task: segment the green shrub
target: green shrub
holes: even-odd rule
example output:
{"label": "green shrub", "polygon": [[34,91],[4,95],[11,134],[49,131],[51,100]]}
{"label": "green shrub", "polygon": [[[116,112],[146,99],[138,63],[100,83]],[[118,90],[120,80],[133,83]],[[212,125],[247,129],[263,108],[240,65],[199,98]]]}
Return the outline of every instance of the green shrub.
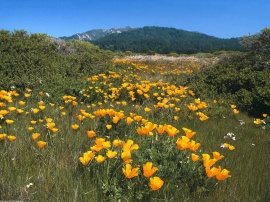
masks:
{"label": "green shrub", "polygon": [[49,93],[54,97],[61,92],[71,94],[76,91],[77,93],[81,89],[77,87],[86,78],[99,72],[104,72],[104,68],[106,68],[106,63],[112,59],[113,53],[109,51],[104,51],[93,45],[87,42],[74,40],[75,41],[65,42],[61,40],[50,37],[44,34],[35,34],[29,35],[24,31],[15,31],[12,33],[1,29],[0,34],[0,78],[0,88],[8,90],[14,85],[18,91],[19,88],[23,90],[27,87],[36,88]]}
{"label": "green shrub", "polygon": [[270,111],[270,92],[269,94],[270,82],[269,77],[270,73],[270,69],[266,67],[261,63],[257,64],[252,54],[248,53],[241,54],[237,53],[225,58],[216,65],[212,67],[204,69],[191,75],[187,81],[186,85],[188,85],[197,92],[198,96],[203,98],[210,97],[214,99],[218,97],[226,97],[227,101],[230,98],[232,103],[237,103],[240,108],[255,116]]}

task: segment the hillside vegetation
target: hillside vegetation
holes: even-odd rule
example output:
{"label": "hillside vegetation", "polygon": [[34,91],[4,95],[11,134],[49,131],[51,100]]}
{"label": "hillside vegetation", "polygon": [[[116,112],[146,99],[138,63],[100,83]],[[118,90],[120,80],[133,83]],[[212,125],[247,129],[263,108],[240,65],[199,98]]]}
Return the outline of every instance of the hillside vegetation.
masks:
{"label": "hillside vegetation", "polygon": [[46,91],[50,91],[52,97],[61,93],[73,93],[78,92],[82,80],[87,77],[87,75],[103,71],[106,65],[112,58],[114,54],[110,51],[105,51],[87,42],[76,40],[66,42],[48,36],[44,34],[36,34],[28,35],[26,31],[20,30],[10,33],[9,31],[1,30],[0,33],[0,88],[8,90],[13,86],[17,89],[25,89],[26,87],[35,88]]}
{"label": "hillside vegetation", "polygon": [[238,38],[224,39],[219,38],[196,32],[191,32],[183,30],[179,30],[174,28],[156,27],[143,27],[123,32],[119,34],[111,34],[91,42],[101,47],[99,48],[115,51],[131,51],[137,53],[148,53],[150,50],[157,53],[162,54],[168,54],[172,52],[179,53],[184,53],[189,54],[201,52],[212,52],[224,50],[241,50]]}
{"label": "hillside vegetation", "polygon": [[193,74],[188,80],[186,84],[193,88],[198,93],[197,95],[201,97],[214,97],[218,95],[232,101],[237,103],[241,110],[246,111],[253,116],[257,116],[263,112],[270,112],[270,82],[269,78],[270,74],[270,39],[269,41],[270,33],[270,29],[266,28],[258,34],[242,38],[242,44],[248,52],[246,53],[236,53],[229,56],[224,56],[220,63],[210,68],[205,68],[200,71]]}

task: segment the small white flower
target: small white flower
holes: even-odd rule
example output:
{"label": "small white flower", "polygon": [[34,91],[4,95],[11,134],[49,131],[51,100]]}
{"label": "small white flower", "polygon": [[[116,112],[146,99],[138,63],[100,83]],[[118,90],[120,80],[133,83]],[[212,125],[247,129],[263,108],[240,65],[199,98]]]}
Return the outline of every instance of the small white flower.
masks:
{"label": "small white flower", "polygon": [[229,138],[233,139],[234,141],[235,139],[235,134],[231,132],[229,132],[229,134],[228,132],[226,136],[224,136],[224,139]]}
{"label": "small white flower", "polygon": [[250,145],[255,146],[255,144],[253,143]]}
{"label": "small white flower", "polygon": [[46,96],[49,97],[50,97],[49,93],[45,93]]}
{"label": "small white flower", "polygon": [[227,132],[227,137],[229,137],[230,138],[235,136],[234,133],[230,132],[228,134]]}
{"label": "small white flower", "polygon": [[240,125],[242,125],[246,123],[242,120],[239,120]]}
{"label": "small white flower", "polygon": [[225,145],[223,144],[222,143],[220,147],[222,148],[225,148]]}
{"label": "small white flower", "polygon": [[11,90],[14,90],[15,88],[15,86],[11,86]]}
{"label": "small white flower", "polygon": [[33,186],[33,183],[29,183],[30,184],[26,185],[26,188],[30,188],[28,187]]}

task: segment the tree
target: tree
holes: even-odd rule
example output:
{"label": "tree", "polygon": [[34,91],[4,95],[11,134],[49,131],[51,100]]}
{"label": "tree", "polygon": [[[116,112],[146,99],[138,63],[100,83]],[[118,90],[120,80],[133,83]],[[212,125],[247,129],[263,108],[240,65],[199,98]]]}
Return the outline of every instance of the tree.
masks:
{"label": "tree", "polygon": [[247,36],[242,37],[242,38],[240,42],[243,47],[248,51],[251,51],[252,53],[252,54],[256,55],[260,62],[266,62],[269,66],[269,61],[267,61],[270,57],[270,28],[265,28],[258,34]]}

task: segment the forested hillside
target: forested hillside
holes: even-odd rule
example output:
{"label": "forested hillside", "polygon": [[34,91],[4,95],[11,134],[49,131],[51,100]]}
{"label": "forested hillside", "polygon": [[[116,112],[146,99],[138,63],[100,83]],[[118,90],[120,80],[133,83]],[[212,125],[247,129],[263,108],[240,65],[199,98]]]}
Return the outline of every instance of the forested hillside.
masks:
{"label": "forested hillside", "polygon": [[148,53],[150,50],[157,53],[163,54],[167,54],[172,52],[189,54],[201,52],[212,52],[224,50],[242,50],[238,38],[224,39],[219,38],[196,32],[192,32],[180,30],[174,28],[156,27],[144,27],[117,34],[111,34],[91,42],[103,49],[106,49],[114,51],[130,51],[138,53]]}

